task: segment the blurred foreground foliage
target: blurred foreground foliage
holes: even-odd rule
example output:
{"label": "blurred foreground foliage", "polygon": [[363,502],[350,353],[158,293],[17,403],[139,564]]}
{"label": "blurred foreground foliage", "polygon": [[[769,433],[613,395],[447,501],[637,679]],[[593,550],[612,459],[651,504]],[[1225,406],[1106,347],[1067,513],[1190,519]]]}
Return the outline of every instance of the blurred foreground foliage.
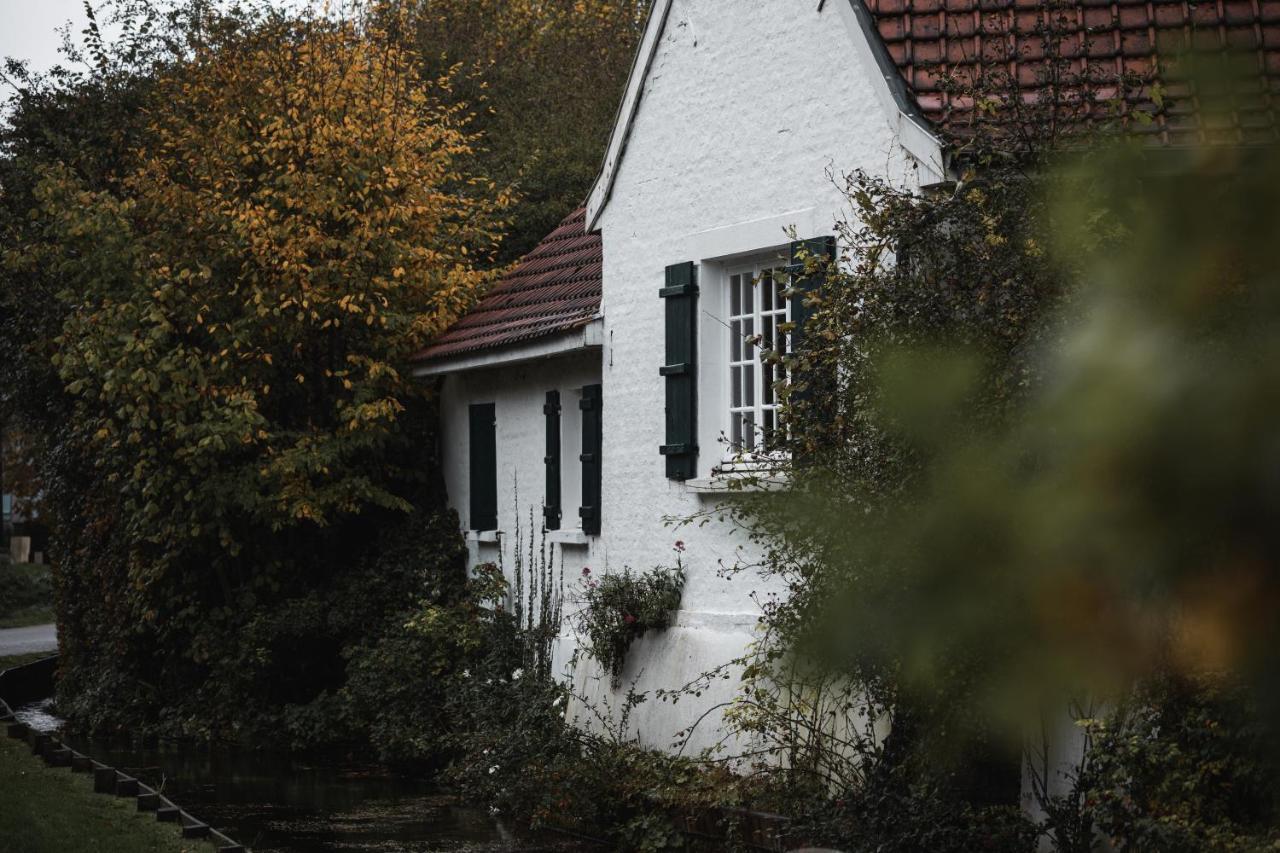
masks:
{"label": "blurred foreground foliage", "polygon": [[[1280,585],[1275,527],[1280,443],[1270,425],[1280,412],[1280,302],[1272,250],[1280,233],[1280,161],[1273,151],[1215,150],[1152,153],[1120,148],[1060,174],[1049,192],[1041,239],[1051,251],[1039,264],[1070,272],[1069,285],[1046,304],[1021,281],[996,281],[972,296],[975,319],[932,326],[910,303],[938,281],[927,273],[923,288],[913,279],[924,267],[908,252],[888,278],[910,295],[870,291],[856,340],[834,345],[857,350],[857,381],[838,397],[853,445],[841,449],[828,469],[819,444],[798,476],[807,486],[777,512],[835,575],[820,619],[809,624],[826,646],[895,667],[903,686],[928,691],[960,670],[991,699],[989,707],[1019,717],[1068,686],[1113,696],[1135,678],[1169,667],[1184,673],[1229,670],[1250,676],[1272,704]],[[980,182],[955,194],[971,198],[983,191]]]}
{"label": "blurred foreground foliage", "polygon": [[[1123,850],[1268,849],[1280,835],[1277,660],[1280,593],[1279,537],[1280,296],[1273,253],[1280,233],[1280,159],[1275,148],[1210,147],[1174,151],[1131,145],[1109,132],[1018,150],[980,127],[959,145],[959,181],[916,193],[860,172],[845,187],[853,214],[842,229],[845,263],[805,262],[823,284],[805,297],[814,314],[797,351],[762,354],[789,367],[792,380],[777,385],[790,429],[769,448],[789,451],[787,493],[745,491],[709,514],[734,516],[761,547],[759,570],[787,581],[789,597],[763,602],[762,637],[743,661],[745,686],[726,720],[756,745],[757,769],[783,780],[820,840],[858,850],[1025,849],[1037,835],[1058,851],[1093,851],[1104,834]],[[1010,817],[1025,768],[1033,770],[1029,816]]]}

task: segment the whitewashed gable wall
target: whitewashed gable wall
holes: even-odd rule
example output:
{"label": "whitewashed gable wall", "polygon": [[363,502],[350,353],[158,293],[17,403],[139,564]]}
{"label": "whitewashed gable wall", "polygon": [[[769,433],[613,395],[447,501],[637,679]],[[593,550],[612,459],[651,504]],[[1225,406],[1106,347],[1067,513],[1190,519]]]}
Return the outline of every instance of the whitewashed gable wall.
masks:
{"label": "whitewashed gable wall", "polygon": [[[670,563],[672,543],[683,540],[690,575],[677,626],[634,645],[624,678],[641,690],[676,686],[744,652],[760,610],[751,596],[780,593],[751,572],[726,580],[721,570],[750,558],[742,535],[723,523],[673,530],[663,519],[690,516],[714,507],[714,500],[687,485],[667,480],[658,448],[665,440],[664,387],[658,369],[664,362],[664,305],[658,296],[667,264],[697,261],[701,285],[699,335],[699,477],[707,477],[724,452],[717,439],[725,427],[722,357],[726,350],[720,278],[725,257],[788,244],[784,226],[795,225],[801,238],[830,234],[846,203],[836,184],[842,175],[859,168],[914,184],[916,173],[894,137],[867,72],[835,7],[846,0],[829,0],[820,14],[817,0],[674,0],[608,201],[597,222],[604,239],[604,485],[601,559],[612,569]],[[635,725],[645,743],[661,747],[713,703],[730,697],[732,679],[697,702],[647,703],[634,714]],[[721,735],[715,713],[698,728],[689,749],[715,744]],[[608,687],[597,680],[593,689],[602,696]]]}

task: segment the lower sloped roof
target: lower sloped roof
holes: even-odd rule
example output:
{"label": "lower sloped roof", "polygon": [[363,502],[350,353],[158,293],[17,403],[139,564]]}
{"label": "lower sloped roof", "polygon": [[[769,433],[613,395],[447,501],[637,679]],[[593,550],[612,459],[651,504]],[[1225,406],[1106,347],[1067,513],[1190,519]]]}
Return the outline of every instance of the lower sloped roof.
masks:
{"label": "lower sloped roof", "polygon": [[514,346],[583,327],[599,314],[602,289],[602,242],[600,234],[585,231],[585,208],[580,207],[569,215],[481,299],[479,303],[412,359],[416,363],[437,361],[453,357]]}

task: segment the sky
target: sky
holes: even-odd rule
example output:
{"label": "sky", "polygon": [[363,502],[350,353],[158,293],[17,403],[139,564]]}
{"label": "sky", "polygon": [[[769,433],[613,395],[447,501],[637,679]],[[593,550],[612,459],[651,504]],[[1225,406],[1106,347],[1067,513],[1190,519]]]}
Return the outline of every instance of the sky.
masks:
{"label": "sky", "polygon": [[58,51],[62,39],[55,30],[70,20],[73,24],[73,34],[78,37],[86,22],[82,0],[0,0],[0,57],[11,57],[28,60],[34,70],[46,70],[60,59]]}
{"label": "sky", "polygon": [[[70,20],[72,24],[72,34],[77,42],[87,22],[82,0],[0,0],[0,58],[12,57],[29,61],[33,70],[44,71],[63,59],[58,51],[63,39],[56,31]],[[272,0],[278,5],[288,7],[297,0]],[[94,8],[100,8],[103,0],[93,0]],[[104,25],[103,32],[110,38],[111,28]],[[4,93],[0,92],[0,101]]]}

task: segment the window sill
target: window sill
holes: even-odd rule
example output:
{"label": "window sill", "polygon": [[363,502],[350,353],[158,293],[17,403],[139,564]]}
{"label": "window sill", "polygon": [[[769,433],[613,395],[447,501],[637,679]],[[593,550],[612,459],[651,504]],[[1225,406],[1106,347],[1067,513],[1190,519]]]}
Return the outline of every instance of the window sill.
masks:
{"label": "window sill", "polygon": [[785,474],[760,471],[750,472],[736,471],[724,471],[707,478],[692,479],[685,481],[686,488],[693,493],[701,495],[726,495],[784,491],[789,487]]}
{"label": "window sill", "polygon": [[467,542],[486,544],[497,544],[500,540],[502,533],[498,530],[488,530],[486,531],[467,531],[465,538]]}
{"label": "window sill", "polygon": [[548,542],[553,543],[557,543],[564,547],[588,547],[591,538],[580,529],[578,530],[563,530],[547,531],[545,535]]}

